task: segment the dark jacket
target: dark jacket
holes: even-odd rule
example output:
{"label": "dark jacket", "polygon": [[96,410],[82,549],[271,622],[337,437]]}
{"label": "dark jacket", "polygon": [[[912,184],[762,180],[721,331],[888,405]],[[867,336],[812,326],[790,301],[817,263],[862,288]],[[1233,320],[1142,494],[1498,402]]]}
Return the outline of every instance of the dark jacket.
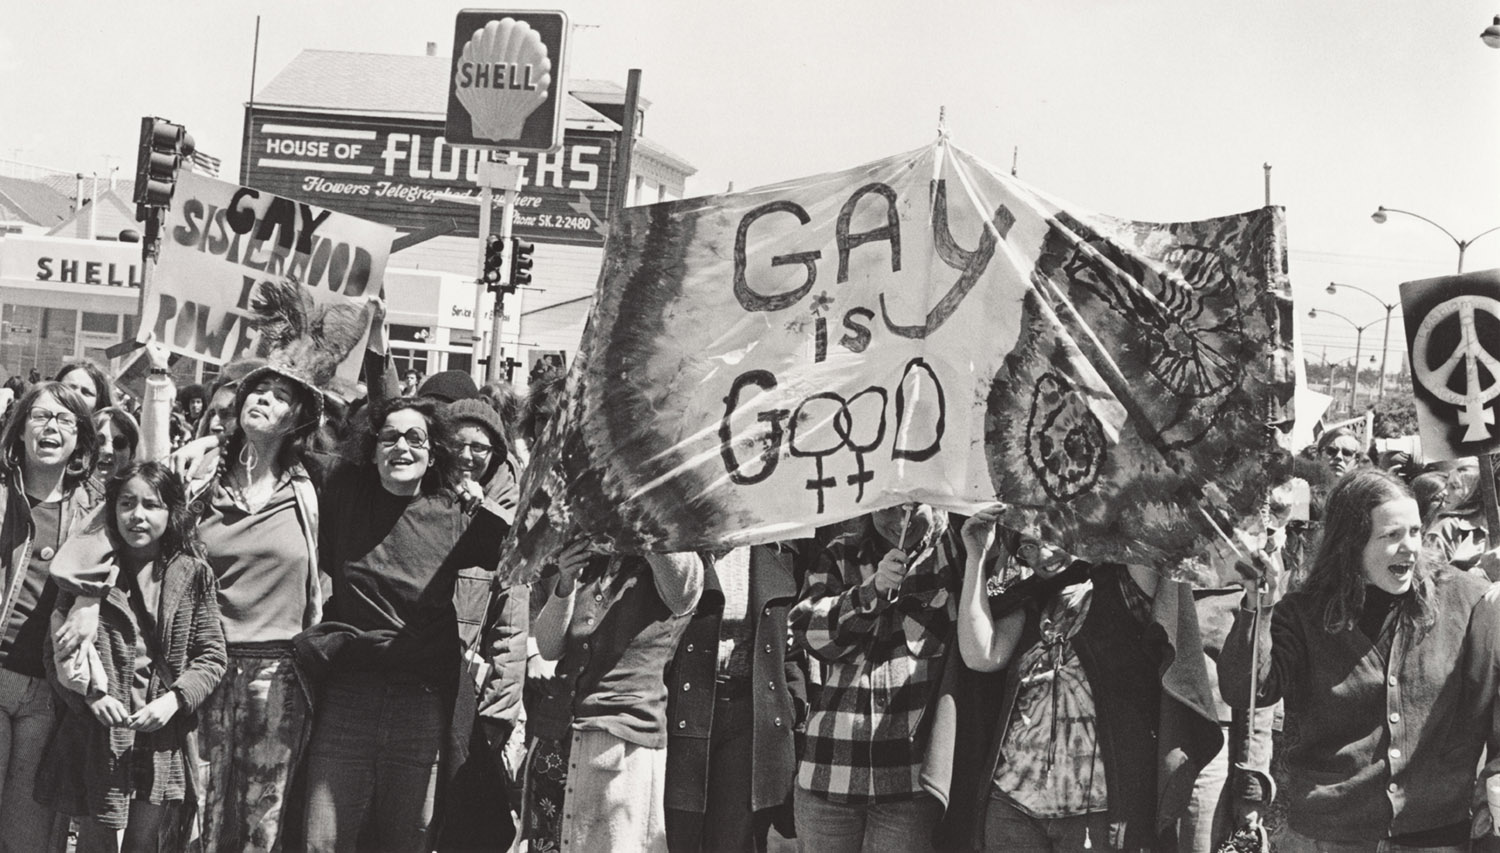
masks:
{"label": "dark jacket", "polygon": [[[94,817],[108,827],[125,828],[133,785],[128,748],[152,750],[156,773],[182,773],[186,796],[181,818],[185,829],[192,822],[200,788],[196,711],[216,688],[226,669],[227,657],[213,571],[204,561],[181,555],[170,563],[163,575],[157,626],[147,645],[153,652],[152,676],[145,695],[149,703],[173,690],[179,697],[180,709],[163,728],[149,734],[107,727],[96,721],[83,696],[58,685],[66,708],[41,764],[36,783],[36,799],[66,815]],[[95,646],[108,677],[108,692],[128,708],[135,667],[136,639],[141,630],[125,590],[115,585],[102,600]],[[64,615],[73,604],[74,595],[60,593],[56,612]],[[50,677],[56,677],[50,636],[45,659]]]}
{"label": "dark jacket", "polygon": [[[1258,657],[1261,689],[1257,704],[1264,706],[1284,697],[1288,712],[1297,714],[1300,738],[1288,754],[1290,826],[1300,834],[1324,841],[1372,841],[1468,821],[1477,765],[1489,730],[1490,710],[1496,689],[1496,646],[1500,641],[1500,606],[1486,598],[1484,581],[1444,566],[1433,575],[1433,603],[1438,618],[1430,628],[1417,628],[1392,613],[1383,630],[1394,630],[1389,663],[1358,628],[1331,633],[1324,628],[1322,604],[1304,592],[1293,592],[1261,616]],[[1252,612],[1240,612],[1219,662],[1220,687],[1231,706],[1249,707]]]}
{"label": "dark jacket", "polygon": [[[1141,625],[1128,611],[1118,584],[1128,570],[1120,564],[1099,564],[1088,571],[1095,588],[1089,613],[1072,641],[1094,698],[1098,746],[1105,770],[1110,838],[1094,841],[1106,849],[1175,849],[1172,827],[1187,806],[1197,776],[1224,744],[1207,670],[1191,588],[1185,583],[1161,579],[1153,599],[1149,624]],[[986,761],[962,761],[963,743],[955,763],[952,803],[940,839],[970,838],[972,846],[983,847],[984,817],[1001,757],[1001,748],[1015,707],[1021,674],[1015,666],[1006,670],[998,715],[989,716]],[[1026,618],[1016,653],[1039,641],[1040,606],[1034,603],[1026,607]],[[994,707],[965,702],[959,707],[994,714]],[[972,690],[988,690],[985,679],[967,679]]]}
{"label": "dark jacket", "polygon": [[[754,766],[745,769],[752,775],[750,808],[754,812],[784,805],[789,799],[796,773],[794,730],[806,712],[806,687],[800,654],[788,654],[788,611],[797,598],[803,572],[800,561],[816,554],[814,543],[804,542],[752,547],[750,554],[749,613],[755,624],[749,642],[752,650],[749,700],[752,704]],[[718,575],[711,566],[705,570],[704,592],[667,672],[668,704],[668,742],[665,808],[702,815],[707,808],[711,734],[715,704],[718,649],[724,597]]]}
{"label": "dark jacket", "polygon": [[[16,595],[23,583],[29,567],[34,529],[30,507],[20,475],[3,476],[4,483],[0,485],[0,567],[4,584],[0,591],[0,635],[13,614]],[[69,491],[63,502],[60,534],[65,543],[84,523],[101,497],[92,481],[85,480]]]}

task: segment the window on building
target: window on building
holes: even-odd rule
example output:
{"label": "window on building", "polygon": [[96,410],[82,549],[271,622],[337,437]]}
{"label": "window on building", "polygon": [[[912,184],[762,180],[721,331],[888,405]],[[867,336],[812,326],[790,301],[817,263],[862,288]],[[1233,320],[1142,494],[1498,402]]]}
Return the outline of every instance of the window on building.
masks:
{"label": "window on building", "polygon": [[120,316],[116,314],[106,314],[83,311],[81,322],[81,328],[82,332],[99,333],[114,335],[119,332]]}

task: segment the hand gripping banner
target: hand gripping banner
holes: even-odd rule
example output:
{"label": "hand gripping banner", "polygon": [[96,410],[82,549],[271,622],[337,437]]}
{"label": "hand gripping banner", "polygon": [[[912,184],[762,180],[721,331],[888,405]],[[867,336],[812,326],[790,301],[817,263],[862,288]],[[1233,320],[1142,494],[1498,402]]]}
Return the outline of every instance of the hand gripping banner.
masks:
{"label": "hand gripping banner", "polygon": [[1169,566],[1205,553],[1237,518],[1257,513],[1271,480],[1285,468],[1293,386],[1290,291],[1285,272],[1283,212],[1277,207],[1199,222],[1156,225],[1097,215],[1062,204],[941,140],[930,147],[844,171],[737,193],[628,209],[613,223],[590,325],[568,379],[568,396],[523,483],[523,541],[516,560],[551,550],[564,529],[580,527],[596,542],[622,551],[703,549],[775,540],[901,502],[919,500],[962,511],[996,499],[1008,504],[1007,525],[1036,526],[1078,556]]}

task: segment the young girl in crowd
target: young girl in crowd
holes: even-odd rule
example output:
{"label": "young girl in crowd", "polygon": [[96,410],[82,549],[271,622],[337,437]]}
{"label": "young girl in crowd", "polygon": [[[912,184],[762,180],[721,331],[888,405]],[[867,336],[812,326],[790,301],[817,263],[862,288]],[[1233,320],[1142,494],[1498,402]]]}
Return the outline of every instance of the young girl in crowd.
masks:
{"label": "young girl in crowd", "polygon": [[16,402],[0,436],[0,568],[6,581],[0,600],[0,782],[0,851],[42,851],[56,848],[61,839],[53,811],[35,802],[33,784],[41,756],[56,721],[53,692],[46,682],[43,649],[55,594],[47,574],[59,548],[92,509],[97,496],[90,481],[96,454],[96,436],[90,408],[78,394],[57,381],[35,385]]}
{"label": "young girl in crowd", "polygon": [[[210,851],[281,851],[292,780],[311,729],[311,696],[293,661],[292,637],[322,618],[317,549],[319,505],[304,446],[319,421],[322,400],[314,381],[292,366],[263,364],[245,375],[236,390],[230,434],[223,449],[213,448],[192,470],[187,489],[204,554],[215,574],[229,658],[223,681],[198,714],[207,770],[201,791],[203,848]],[[63,653],[93,640],[92,613],[110,589],[107,544],[88,534],[72,541],[52,573],[61,589],[82,595],[58,638]],[[170,393],[149,405],[170,405]],[[163,411],[152,422],[163,424]]]}
{"label": "young girl in crowd", "polygon": [[[129,466],[107,485],[104,520],[120,561],[117,581],[100,607],[100,624],[92,646],[81,648],[61,664],[57,676],[64,686],[65,712],[47,751],[37,783],[38,796],[61,813],[82,817],[77,844],[78,853],[133,851],[173,851],[185,849],[201,790],[196,712],[224,674],[226,655],[213,572],[204,559],[181,481],[159,462]],[[59,617],[72,605],[71,593],[58,598]]]}

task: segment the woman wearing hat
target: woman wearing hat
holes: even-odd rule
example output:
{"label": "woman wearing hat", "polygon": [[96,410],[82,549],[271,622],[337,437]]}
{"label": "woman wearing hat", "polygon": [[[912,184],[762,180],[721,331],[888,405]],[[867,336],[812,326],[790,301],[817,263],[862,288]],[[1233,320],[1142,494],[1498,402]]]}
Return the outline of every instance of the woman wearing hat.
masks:
{"label": "woman wearing hat", "polygon": [[[316,384],[294,367],[267,364],[247,374],[237,388],[234,409],[238,416],[224,448],[213,450],[196,466],[188,484],[201,538],[218,582],[220,607],[228,649],[228,665],[221,684],[200,709],[200,735],[207,767],[202,795],[204,847],[208,850],[280,850],[288,786],[310,732],[310,696],[294,665],[291,638],[322,618],[317,557],[319,501],[306,465],[304,444],[319,423],[323,401]],[[60,587],[89,597],[107,593],[113,554],[82,542],[53,568]],[[75,608],[58,639],[64,655],[77,643],[91,641],[97,598],[89,607]]]}

